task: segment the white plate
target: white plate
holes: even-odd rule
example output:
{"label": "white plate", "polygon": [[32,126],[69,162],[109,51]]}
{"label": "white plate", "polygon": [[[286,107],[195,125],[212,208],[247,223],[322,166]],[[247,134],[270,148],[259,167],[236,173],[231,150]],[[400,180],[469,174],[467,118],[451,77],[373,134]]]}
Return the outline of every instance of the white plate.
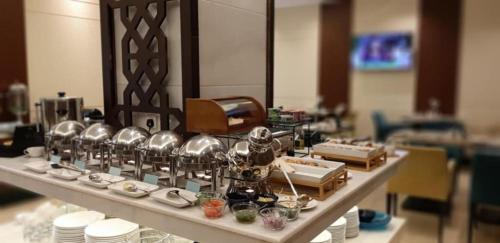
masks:
{"label": "white plate", "polygon": [[175,190],[179,190],[179,194],[186,198],[192,202],[194,202],[197,200],[196,195],[194,192],[192,192],[185,190],[177,188],[167,188],[151,193],[151,195],[150,196],[157,201],[176,207],[180,208],[190,206],[190,203],[189,203],[185,200],[179,197],[174,198],[168,197],[167,198],[167,193],[170,191]]}
{"label": "white plate", "polygon": [[[149,184],[144,182],[128,180],[129,181],[123,181],[113,184],[109,185],[108,188],[109,189],[114,192],[127,196],[136,198],[145,196],[154,191],[160,188],[156,185]],[[133,191],[135,192],[125,191],[123,188],[123,184],[127,182],[130,182],[135,184],[141,190]]]}
{"label": "white plate", "polygon": [[117,218],[112,219],[104,220],[93,223],[86,227],[85,232],[86,238],[89,238],[93,240],[104,240],[116,238],[121,236],[124,237],[128,236],[139,228],[139,225],[134,223]]}
{"label": "white plate", "polygon": [[70,229],[68,232],[76,232],[71,230],[72,229],[81,229],[94,222],[105,219],[105,215],[102,213],[94,211],[81,211],[79,212],[71,213],[60,216],[54,220],[53,224],[56,230],[61,229]]}
{"label": "white plate", "polygon": [[[309,210],[314,208],[318,206],[318,201],[316,199],[312,199],[312,200],[308,202],[306,206],[301,208],[301,210]],[[278,195],[279,197],[278,203],[280,201],[287,201],[291,200],[293,201],[295,200],[295,196],[285,195]]]}
{"label": "white plate", "polygon": [[49,162],[43,159],[39,159],[41,160],[37,160],[24,164],[25,167],[30,170],[39,173],[46,173],[48,170],[52,169],[50,165],[49,166]]}
{"label": "white plate", "polygon": [[95,174],[99,176],[104,180],[100,182],[97,182],[90,180],[88,175],[82,176],[78,178],[78,181],[82,182],[84,184],[103,189],[108,187],[111,183],[109,182],[115,183],[126,180],[124,179],[126,178],[119,176],[115,176],[105,173],[97,173]]}
{"label": "white plate", "polygon": [[[293,168],[296,171],[288,174],[292,182],[297,181],[303,181],[313,183],[319,183],[323,182],[328,179],[333,175],[345,169],[345,164],[340,162],[328,161],[318,159],[304,158],[300,158],[284,156],[279,158],[285,162],[287,162],[289,166]],[[281,170],[276,170],[272,172],[272,177],[278,178],[285,179],[285,178]],[[320,166],[315,166],[311,165],[295,163],[288,161],[297,161],[305,163],[314,163]]]}
{"label": "white plate", "polygon": [[67,169],[61,168],[63,169],[51,169],[47,171],[48,174],[54,177],[67,180],[74,180],[78,178],[78,177],[82,175],[82,173],[75,171]]}

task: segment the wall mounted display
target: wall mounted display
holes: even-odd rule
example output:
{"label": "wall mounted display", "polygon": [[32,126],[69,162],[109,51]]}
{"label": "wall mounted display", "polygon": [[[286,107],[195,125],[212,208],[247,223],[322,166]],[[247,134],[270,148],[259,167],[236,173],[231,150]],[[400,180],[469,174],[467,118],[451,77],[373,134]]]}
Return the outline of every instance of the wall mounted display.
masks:
{"label": "wall mounted display", "polygon": [[413,66],[412,37],[410,33],[376,33],[372,34],[365,34],[359,35],[353,38],[351,57],[351,65],[353,69],[358,70],[372,71],[397,70],[410,70]]}

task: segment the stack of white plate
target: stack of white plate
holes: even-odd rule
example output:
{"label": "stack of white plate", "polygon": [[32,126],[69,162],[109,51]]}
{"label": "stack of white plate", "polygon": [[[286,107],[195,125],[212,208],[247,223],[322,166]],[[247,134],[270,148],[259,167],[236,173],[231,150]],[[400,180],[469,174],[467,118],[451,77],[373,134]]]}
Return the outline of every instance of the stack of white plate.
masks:
{"label": "stack of white plate", "polygon": [[71,213],[60,216],[56,218],[53,222],[53,235],[55,243],[85,243],[84,232],[85,228],[90,224],[104,219],[105,215],[101,213],[93,211],[81,211],[79,212]]}
{"label": "stack of white plate", "polygon": [[346,223],[346,238],[353,238],[358,236],[359,234],[359,225],[360,225],[358,208],[359,207],[355,206],[349,210],[344,216],[347,222]]}
{"label": "stack of white plate", "polygon": [[332,243],[332,235],[329,231],[325,230],[322,232],[311,241],[309,242],[312,243]]}
{"label": "stack of white plate", "polygon": [[332,243],[341,243],[345,242],[346,228],[346,219],[343,217],[340,218],[327,228],[327,230],[331,233],[332,237]]}
{"label": "stack of white plate", "polygon": [[120,219],[114,218],[112,219],[104,220],[96,222],[88,226],[85,230],[85,243],[132,243],[139,242],[139,233],[138,235],[139,225],[134,223],[133,223]]}

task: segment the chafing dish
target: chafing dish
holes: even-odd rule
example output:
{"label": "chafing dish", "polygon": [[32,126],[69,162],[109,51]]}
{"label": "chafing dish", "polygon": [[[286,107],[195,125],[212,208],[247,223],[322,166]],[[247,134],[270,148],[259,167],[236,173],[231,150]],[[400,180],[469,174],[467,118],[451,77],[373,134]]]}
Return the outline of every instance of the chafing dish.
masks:
{"label": "chafing dish", "polygon": [[75,147],[76,151],[75,153],[77,157],[80,157],[81,153],[85,153],[87,162],[91,158],[96,160],[99,155],[101,169],[104,169],[104,154],[106,146],[105,142],[112,138],[115,132],[114,128],[108,125],[99,123],[96,123],[91,125],[81,132],[79,136],[76,139]]}
{"label": "chafing dish", "polygon": [[143,143],[136,148],[141,152],[139,163],[136,163],[136,175],[137,179],[141,179],[143,174],[143,167],[144,163],[148,163],[152,165],[153,171],[156,171],[159,166],[167,165],[169,168],[170,179],[169,177],[170,186],[175,187],[176,185],[176,175],[177,175],[175,159],[175,155],[181,146],[183,141],[182,137],[171,131],[161,131],[154,134]]}
{"label": "chafing dish", "polygon": [[199,135],[192,138],[188,141],[179,149],[177,162],[179,167],[185,171],[187,176],[189,171],[200,171],[211,170],[211,190],[215,191],[217,187],[217,173],[220,168],[220,172],[219,176],[222,178],[224,174],[222,168],[226,160],[226,155],[227,149],[226,145],[216,138],[205,135]]}
{"label": "chafing dish", "polygon": [[58,154],[62,155],[69,150],[71,162],[74,158],[74,141],[78,136],[85,128],[85,126],[79,122],[75,121],[63,121],[53,126],[50,130],[45,136],[47,153],[50,158],[50,151],[53,151]]}
{"label": "chafing dish", "polygon": [[[136,149],[137,146],[142,143],[149,138],[150,134],[147,130],[139,127],[127,127],[120,130],[113,136],[111,140],[107,141],[106,144],[108,147],[108,153],[107,155],[110,166],[112,163],[112,159],[115,158],[117,159],[120,166],[122,166],[125,162],[133,160],[136,165],[139,160],[139,155]],[[105,165],[101,166],[104,167]]]}
{"label": "chafing dish", "polygon": [[254,192],[264,194],[268,194],[272,193],[272,190],[268,184],[267,181],[274,167],[275,152],[274,145],[280,146],[279,140],[273,139],[271,131],[264,127],[256,127],[249,132],[247,140],[243,140],[236,142],[226,155],[229,161],[229,169],[230,185],[228,189],[228,193],[234,193],[240,191],[240,189],[245,192],[249,187]]}

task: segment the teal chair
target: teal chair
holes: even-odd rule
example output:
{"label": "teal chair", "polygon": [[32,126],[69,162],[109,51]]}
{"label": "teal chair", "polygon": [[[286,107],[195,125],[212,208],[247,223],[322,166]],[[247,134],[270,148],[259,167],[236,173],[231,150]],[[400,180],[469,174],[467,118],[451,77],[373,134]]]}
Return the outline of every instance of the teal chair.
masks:
{"label": "teal chair", "polygon": [[468,242],[472,243],[474,226],[478,222],[499,224],[500,223],[498,219],[492,216],[491,212],[489,213],[481,211],[479,206],[484,205],[498,207],[500,207],[500,148],[494,148],[484,147],[477,150],[475,154],[471,165],[472,171],[471,189],[469,215],[469,225]]}
{"label": "teal chair", "polygon": [[391,122],[388,122],[385,116],[382,112],[378,111],[376,111],[372,113],[372,119],[374,123],[375,132],[375,136],[376,140],[381,142],[385,141],[390,134],[398,130],[406,129],[410,127],[407,124]]}

